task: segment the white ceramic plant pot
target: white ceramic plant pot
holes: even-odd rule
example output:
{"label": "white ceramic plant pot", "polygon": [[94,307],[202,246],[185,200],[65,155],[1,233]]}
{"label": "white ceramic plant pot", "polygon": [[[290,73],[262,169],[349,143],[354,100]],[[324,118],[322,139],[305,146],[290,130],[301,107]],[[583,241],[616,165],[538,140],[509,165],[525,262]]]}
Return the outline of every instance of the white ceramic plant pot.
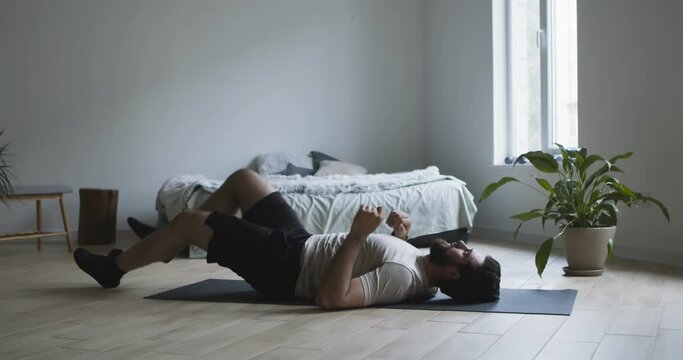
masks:
{"label": "white ceramic plant pot", "polygon": [[605,269],[605,263],[608,253],[608,241],[614,237],[616,230],[616,226],[611,227],[589,228],[567,228],[561,236],[568,265],[564,270],[567,275],[589,276],[602,274]]}

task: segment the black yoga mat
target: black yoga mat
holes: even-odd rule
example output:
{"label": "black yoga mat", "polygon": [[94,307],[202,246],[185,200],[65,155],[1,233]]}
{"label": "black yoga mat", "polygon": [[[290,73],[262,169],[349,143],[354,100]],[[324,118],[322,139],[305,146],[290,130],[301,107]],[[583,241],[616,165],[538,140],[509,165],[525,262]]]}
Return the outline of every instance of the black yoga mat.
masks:
{"label": "black yoga mat", "polygon": [[[562,290],[511,289],[501,289],[500,300],[496,302],[476,304],[458,304],[454,302],[447,296],[439,292],[434,298],[417,302],[407,302],[390,305],[380,305],[379,307],[387,308],[433,310],[444,311],[464,311],[532,314],[570,315],[573,307],[577,291],[572,289]],[[243,280],[229,280],[210,279],[170,290],[146,297],[146,299],[193,301],[250,303],[296,305],[314,305],[312,301],[303,299],[287,301],[275,301],[266,299]]]}

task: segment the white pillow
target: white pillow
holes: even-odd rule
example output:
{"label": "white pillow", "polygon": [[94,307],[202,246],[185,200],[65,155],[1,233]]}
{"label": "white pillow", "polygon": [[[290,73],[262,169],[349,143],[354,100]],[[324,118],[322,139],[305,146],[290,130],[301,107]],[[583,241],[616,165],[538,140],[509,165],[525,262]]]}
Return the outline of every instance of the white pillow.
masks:
{"label": "white pillow", "polygon": [[260,154],[255,159],[255,163],[256,169],[259,174],[274,174],[282,171],[286,169],[289,163],[299,167],[313,169],[312,160],[305,154],[295,154],[288,152],[277,152],[273,153]]}
{"label": "white pillow", "polygon": [[320,162],[320,166],[319,170],[315,174],[315,176],[338,175],[360,175],[367,174],[368,170],[359,165],[347,163],[340,161],[324,160]]}

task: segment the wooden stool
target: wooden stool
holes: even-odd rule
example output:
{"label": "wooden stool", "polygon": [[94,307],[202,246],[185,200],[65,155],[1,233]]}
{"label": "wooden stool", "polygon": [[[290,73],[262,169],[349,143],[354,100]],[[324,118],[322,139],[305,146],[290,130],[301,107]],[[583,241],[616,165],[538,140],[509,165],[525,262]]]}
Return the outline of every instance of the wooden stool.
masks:
{"label": "wooden stool", "polygon": [[[36,230],[31,232],[25,232],[9,234],[0,234],[0,241],[5,240],[9,240],[33,238],[37,238],[37,248],[40,252],[42,245],[42,237],[62,236],[66,237],[69,252],[73,251],[72,241],[63,200],[63,194],[73,192],[70,187],[63,185],[45,185],[41,186],[15,186],[10,194],[6,197],[7,201],[36,201]],[[52,232],[46,232],[42,231],[42,217],[41,208],[42,200],[49,200],[51,199],[58,200],[59,202],[64,229],[64,231]]]}

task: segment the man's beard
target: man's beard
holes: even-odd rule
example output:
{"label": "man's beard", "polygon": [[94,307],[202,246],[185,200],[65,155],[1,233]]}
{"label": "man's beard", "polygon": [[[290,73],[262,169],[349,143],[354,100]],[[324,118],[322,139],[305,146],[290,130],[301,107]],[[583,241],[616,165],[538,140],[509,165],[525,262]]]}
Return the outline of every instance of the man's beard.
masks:
{"label": "man's beard", "polygon": [[439,265],[445,265],[452,264],[448,256],[448,251],[453,245],[442,239],[437,239],[430,245],[430,251],[429,258],[432,263]]}

